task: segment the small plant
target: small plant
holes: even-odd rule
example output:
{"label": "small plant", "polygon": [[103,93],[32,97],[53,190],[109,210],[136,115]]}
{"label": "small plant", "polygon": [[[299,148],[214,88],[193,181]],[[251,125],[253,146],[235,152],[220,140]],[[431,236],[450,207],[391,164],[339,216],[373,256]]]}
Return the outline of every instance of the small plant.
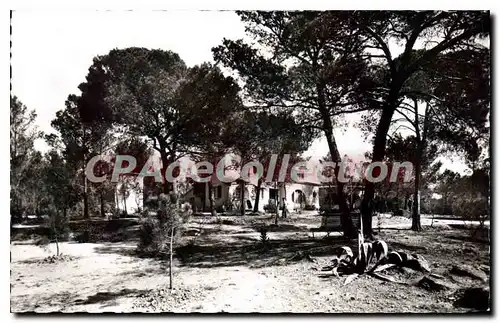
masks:
{"label": "small plant", "polygon": [[215,221],[217,225],[217,230],[221,230],[222,224],[223,224],[222,221],[221,217],[217,216]]}
{"label": "small plant", "polygon": [[263,243],[267,243],[269,239],[269,237],[267,235],[267,229],[263,227],[259,229],[260,237],[260,241]]}
{"label": "small plant", "polygon": [[264,206],[264,211],[267,213],[271,213],[273,214],[277,212],[277,207],[275,203],[270,203],[265,205]]}
{"label": "small plant", "polygon": [[409,283],[398,281],[390,276],[379,273],[382,271],[396,266],[407,267],[421,272],[430,273],[430,267],[428,263],[422,256],[401,251],[394,251],[388,252],[388,245],[383,241],[379,240],[372,242],[365,242],[360,238],[358,248],[358,255],[355,257],[350,247],[344,246],[338,249],[334,257],[331,261],[331,265],[322,268],[322,271],[332,271],[333,275],[337,276],[346,275],[344,285],[348,284],[362,274],[367,274],[373,277],[386,281],[409,285]]}
{"label": "small plant", "polygon": [[68,239],[69,233],[69,229],[67,215],[60,211],[55,208],[50,208],[48,217],[45,220],[45,224],[49,230],[50,234],[50,238],[41,239],[36,243],[42,247],[46,250],[49,250],[49,246],[51,242],[54,242],[56,247],[56,257],[59,257],[60,249],[59,242]]}
{"label": "small plant", "polygon": [[269,248],[269,238],[267,234],[268,233],[268,229],[265,227],[260,227],[259,229],[260,237],[259,235],[259,240],[261,244],[262,245],[267,248],[268,246]]}
{"label": "small plant", "polygon": [[148,255],[162,256],[169,255],[169,272],[170,280],[169,289],[173,288],[172,278],[173,246],[180,237],[185,225],[192,213],[191,206],[189,203],[185,203],[174,193],[167,194],[161,194],[159,198],[158,208],[156,216],[148,216],[142,223],[140,231],[140,239],[138,247],[138,252]]}
{"label": "small plant", "polygon": [[[382,259],[386,258],[388,251],[387,244],[383,241],[379,240],[372,242],[365,242],[360,238],[358,249],[358,255],[355,257],[350,247],[344,246],[338,249],[337,253],[332,260],[332,266],[329,266],[327,269],[332,271],[335,276],[345,275],[349,275],[344,284],[347,284],[360,274],[373,271],[381,264]],[[370,266],[373,262],[375,259],[375,263],[370,269]]]}

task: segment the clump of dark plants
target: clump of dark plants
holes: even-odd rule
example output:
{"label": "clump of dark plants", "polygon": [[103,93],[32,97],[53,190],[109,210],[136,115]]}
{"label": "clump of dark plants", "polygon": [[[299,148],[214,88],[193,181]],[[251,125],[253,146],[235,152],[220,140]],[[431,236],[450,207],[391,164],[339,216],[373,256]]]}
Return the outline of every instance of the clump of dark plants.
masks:
{"label": "clump of dark plants", "polygon": [[268,228],[267,228],[263,226],[258,229],[259,235],[259,244],[265,249],[263,250],[268,250],[270,247],[270,240],[268,234]]}

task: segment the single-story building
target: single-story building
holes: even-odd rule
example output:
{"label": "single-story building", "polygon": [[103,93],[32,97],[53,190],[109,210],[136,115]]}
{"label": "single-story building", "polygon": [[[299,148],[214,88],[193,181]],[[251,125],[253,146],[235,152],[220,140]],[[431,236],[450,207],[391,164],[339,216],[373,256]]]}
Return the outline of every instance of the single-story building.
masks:
{"label": "single-story building", "polygon": [[[263,211],[277,207],[282,209],[284,202],[289,211],[307,208],[319,209],[318,190],[320,185],[315,183],[262,183],[258,193],[256,183],[246,182],[244,186],[244,198],[247,210],[253,210],[257,201],[257,194],[260,194],[258,203],[258,211]],[[228,183],[217,181],[212,182],[213,190],[213,200],[215,209],[219,211],[237,211],[240,209],[241,197],[241,180]],[[190,201],[195,211],[209,211],[210,207],[209,188],[209,183],[195,183],[192,188],[185,196],[186,200]]]}

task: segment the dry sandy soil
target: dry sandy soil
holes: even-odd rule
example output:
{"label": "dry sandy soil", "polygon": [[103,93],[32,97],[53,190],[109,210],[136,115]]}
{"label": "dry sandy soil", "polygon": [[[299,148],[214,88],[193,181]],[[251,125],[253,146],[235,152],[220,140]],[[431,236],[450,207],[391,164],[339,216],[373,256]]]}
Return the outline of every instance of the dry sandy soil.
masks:
{"label": "dry sandy soil", "polygon": [[[321,266],[306,260],[285,261],[299,251],[310,254],[319,263],[327,263],[336,247],[347,244],[338,235],[328,239],[312,238],[308,229],[319,226],[320,218],[310,215],[296,215],[268,234],[270,247],[264,248],[255,229],[258,224],[271,221],[265,217],[230,218],[228,224],[219,225],[209,218],[195,218],[191,226],[204,230],[192,245],[178,249],[175,260],[173,291],[168,290],[168,269],[162,260],[139,258],[135,252],[137,241],[128,241],[116,243],[60,243],[62,254],[73,256],[73,260],[45,264],[42,260],[54,252],[56,246],[50,245],[48,250],[34,245],[32,241],[12,242],[11,247],[11,312],[132,312],[260,312],[273,313],[290,312],[373,313],[406,312],[439,313],[466,312],[467,309],[452,306],[460,288],[487,284],[473,279],[449,275],[452,264],[489,265],[489,244],[469,240],[465,230],[453,229],[442,223],[419,233],[397,228],[410,227],[410,220],[405,218],[384,218],[378,238],[385,240],[391,250],[403,250],[424,256],[430,264],[432,272],[443,275],[455,287],[446,291],[434,292],[415,286],[402,285],[362,275],[348,285],[344,285],[345,278],[326,276],[316,269]],[[399,273],[397,278],[413,281],[422,277],[419,273]],[[185,237],[184,245],[194,237]]]}

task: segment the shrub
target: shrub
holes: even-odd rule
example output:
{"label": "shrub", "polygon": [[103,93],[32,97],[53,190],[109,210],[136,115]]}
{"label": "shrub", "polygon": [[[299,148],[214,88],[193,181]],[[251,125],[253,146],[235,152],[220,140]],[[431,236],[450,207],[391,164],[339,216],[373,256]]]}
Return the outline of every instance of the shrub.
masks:
{"label": "shrub", "polygon": [[269,249],[270,245],[269,240],[270,240],[267,233],[268,233],[268,229],[265,227],[261,227],[258,229],[259,235],[260,233],[259,240],[260,244],[264,247],[265,250]]}
{"label": "shrub", "polygon": [[304,210],[312,211],[316,210],[316,207],[313,205],[305,205]]}
{"label": "shrub", "polygon": [[392,211],[393,216],[404,216],[404,213],[402,209],[397,208],[393,210],[393,213]]}
{"label": "shrub", "polygon": [[138,246],[138,251],[140,254],[153,255],[169,255],[170,290],[172,287],[172,268],[173,246],[180,236],[185,224],[188,220],[190,215],[192,214],[191,205],[180,200],[174,192],[168,195],[161,194],[159,200],[159,207],[156,215],[149,215],[145,217],[141,225],[140,234],[140,240]]}
{"label": "shrub", "polygon": [[166,239],[166,237],[162,237],[162,233],[160,229],[159,221],[156,216],[146,215],[141,222],[139,233],[139,240],[138,249],[139,253],[144,255],[151,256],[157,255],[161,252],[162,240]]}
{"label": "shrub", "polygon": [[265,244],[266,243],[267,243],[269,239],[267,235],[268,230],[264,227],[261,227],[259,230],[260,235],[260,239],[261,243]]}
{"label": "shrub", "polygon": [[453,209],[454,215],[470,220],[480,220],[487,217],[489,211],[486,199],[481,196],[474,196],[471,194],[463,194],[456,198],[453,203]]}
{"label": "shrub", "polygon": [[42,239],[38,241],[37,245],[47,248],[51,242],[55,242],[56,246],[56,256],[58,257],[60,253],[59,246],[59,241],[67,241],[69,237],[69,233],[68,218],[66,213],[56,209],[55,207],[51,207],[48,211],[49,211],[47,216],[44,220],[45,222],[45,226],[48,230],[50,234],[48,239]]}
{"label": "shrub", "polygon": [[479,194],[475,195],[469,193],[461,195],[454,200],[452,206],[453,210],[453,214],[460,217],[464,220],[474,221],[478,221],[479,225],[470,227],[472,236],[475,236],[478,230],[482,230],[484,226],[484,221],[488,218],[489,214],[489,207],[488,202],[486,198]]}
{"label": "shrub", "polygon": [[269,203],[264,206],[264,211],[268,213],[275,213],[277,212],[277,208],[275,204],[273,203]]}

